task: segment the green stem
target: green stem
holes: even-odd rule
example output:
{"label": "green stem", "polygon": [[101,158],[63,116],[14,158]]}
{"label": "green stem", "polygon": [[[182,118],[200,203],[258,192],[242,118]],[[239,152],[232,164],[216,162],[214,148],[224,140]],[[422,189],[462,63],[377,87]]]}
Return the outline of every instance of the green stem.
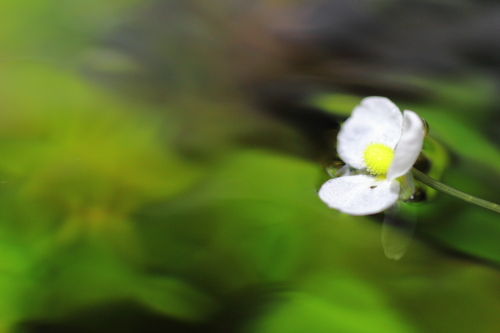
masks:
{"label": "green stem", "polygon": [[434,189],[445,193],[449,195],[484,208],[491,210],[495,212],[500,213],[500,205],[481,199],[455,189],[440,182],[426,175],[413,167],[412,171],[415,178],[424,184]]}

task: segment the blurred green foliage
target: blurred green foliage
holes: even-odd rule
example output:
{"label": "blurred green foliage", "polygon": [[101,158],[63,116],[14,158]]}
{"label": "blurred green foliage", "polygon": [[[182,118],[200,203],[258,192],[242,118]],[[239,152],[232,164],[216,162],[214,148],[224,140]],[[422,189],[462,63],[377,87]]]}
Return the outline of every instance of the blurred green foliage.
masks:
{"label": "blurred green foliage", "polygon": [[[75,1],[5,1],[0,4],[0,201],[0,331],[99,331],[142,332],[159,323],[142,312],[160,317],[161,330],[172,332],[441,332],[499,332],[500,276],[497,267],[451,255],[453,250],[498,264],[500,260],[500,227],[498,215],[438,194],[434,200],[418,204],[418,234],[405,258],[395,263],[383,256],[378,217],[351,217],[329,209],[317,198],[316,191],[326,176],[321,164],[272,150],[234,144],[233,150],[217,143],[226,137],[202,136],[183,122],[188,118],[179,116],[178,104],[153,104],[112,93],[95,82],[83,78],[74,64],[112,25],[130,15],[138,1]],[[432,137],[439,143],[430,156],[442,181],[475,195],[498,202],[499,148],[485,137],[482,130],[494,100],[494,88],[488,78],[476,73],[459,82],[399,78],[435,92],[434,100],[425,103],[397,102],[401,107],[414,109],[430,123]],[[309,103],[345,117],[363,96],[345,93],[318,97]],[[183,106],[217,111],[248,106],[231,95],[225,101],[222,94],[212,101],[203,96],[190,96]],[[204,118],[209,134],[226,127],[247,132],[261,118],[245,114],[235,118]],[[177,146],[186,136],[193,140],[213,142],[220,150],[210,159],[194,159]],[[117,311],[118,315],[97,319],[104,308]],[[131,305],[136,317],[120,310],[123,304]],[[136,325],[121,326],[126,320],[135,321]]]}

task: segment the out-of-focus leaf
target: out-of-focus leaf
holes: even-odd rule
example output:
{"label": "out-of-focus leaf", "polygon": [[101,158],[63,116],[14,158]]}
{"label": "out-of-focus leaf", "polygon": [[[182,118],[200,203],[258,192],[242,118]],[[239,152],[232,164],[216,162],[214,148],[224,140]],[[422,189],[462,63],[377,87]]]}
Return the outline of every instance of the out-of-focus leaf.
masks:
{"label": "out-of-focus leaf", "polygon": [[137,296],[138,300],[153,310],[167,316],[189,321],[200,321],[208,319],[209,315],[216,313],[218,309],[218,304],[208,296],[180,279],[164,277],[160,278],[146,277],[139,280],[135,284]]}
{"label": "out-of-focus leaf", "polygon": [[311,98],[307,103],[324,110],[333,113],[337,115],[345,117],[349,117],[352,111],[359,103],[363,97],[358,96],[349,94],[330,93],[332,94],[326,94],[316,95]]}
{"label": "out-of-focus leaf", "polygon": [[196,293],[180,283],[163,289],[164,303],[156,301],[148,304],[147,290],[134,287],[143,283],[140,277],[141,247],[130,215],[143,205],[160,200],[167,200],[191,187],[200,176],[199,168],[182,159],[164,140],[175,133],[175,125],[146,105],[121,102],[81,80],[74,74],[31,63],[17,63],[2,69],[0,81],[0,97],[2,104],[0,127],[0,173],[1,177],[0,198],[0,216],[2,220],[0,242],[9,242],[2,256],[5,260],[16,253],[16,248],[23,249],[27,267],[17,274],[8,273],[13,262],[6,262],[4,279],[9,280],[13,275],[20,285],[13,284],[9,294],[0,295],[0,305],[10,309],[5,315],[19,319],[61,317],[85,308],[116,301],[135,301],[155,308],[166,315],[188,319],[200,319],[206,311],[194,298]]}
{"label": "out-of-focus leaf", "polygon": [[57,62],[62,61],[72,63],[81,51],[102,36],[103,31],[111,29],[131,7],[138,4],[138,0],[110,1],[62,2],[21,0],[19,1],[1,1],[0,6],[0,11],[2,15],[0,22],[0,54],[16,59],[23,59],[41,60],[49,62]]}
{"label": "out-of-focus leaf", "polygon": [[500,150],[485,138],[480,132],[465,125],[458,117],[440,112],[430,112],[424,109],[420,114],[425,118],[430,125],[431,129],[431,133],[435,135],[453,151],[463,158],[475,161],[491,169],[496,171],[498,176],[500,173]]}
{"label": "out-of-focus leaf", "polygon": [[8,240],[3,239],[0,243],[0,251],[1,253],[0,260],[0,326],[2,331],[7,332],[25,316],[27,304],[29,307],[29,300],[26,296],[36,292],[37,285],[30,271],[32,263],[29,250],[19,244]]}
{"label": "out-of-focus leaf", "polygon": [[[445,195],[441,193],[434,201],[421,206],[421,212],[419,229],[424,235],[465,253],[498,263],[500,263],[500,247],[497,240],[500,236],[499,214]],[[495,185],[498,178],[493,174],[488,177],[487,173],[483,179],[474,179],[472,174],[467,174],[467,169],[459,168],[458,170],[448,169],[445,180],[448,184],[463,191],[494,201],[497,190]],[[489,179],[492,183],[485,183]]]}
{"label": "out-of-focus leaf", "polygon": [[454,80],[445,80],[437,78],[429,79],[411,77],[406,79],[420,89],[428,91],[430,93],[428,105],[420,105],[416,108],[427,114],[434,110],[438,113],[443,113],[444,109],[451,115],[459,115],[468,119],[468,125],[483,124],[487,115],[497,98],[496,83],[492,77],[481,72],[477,73],[473,72],[468,72],[464,73],[460,73],[458,78]]}
{"label": "out-of-focus leaf", "polygon": [[306,292],[292,292],[284,295],[285,299],[282,304],[276,306],[251,329],[246,332],[266,333],[271,332],[349,332],[355,333],[368,332],[414,332],[411,328],[406,324],[388,307],[383,295],[368,285],[349,276],[342,278],[338,276],[334,279],[324,276],[311,282],[316,293]]}
{"label": "out-of-focus leaf", "polygon": [[[212,289],[233,290],[258,283],[286,281],[296,269],[301,256],[303,241],[301,230],[303,221],[309,219],[311,213],[324,208],[316,195],[314,187],[319,170],[315,165],[290,157],[255,150],[241,152],[226,159],[215,170],[211,170],[210,177],[192,192],[176,201],[154,208],[150,207],[137,216],[143,221],[137,227],[149,241],[145,244],[149,251],[148,260],[161,267],[167,266],[182,273],[194,276],[205,275],[205,282],[211,281]],[[159,221],[169,221],[166,225]],[[165,242],[171,246],[165,247]]]}
{"label": "out-of-focus leaf", "polygon": [[[195,177],[194,166],[182,161],[163,141],[173,127],[155,116],[152,111],[138,105],[127,106],[100,92],[68,74],[37,66],[20,66],[19,70],[10,69],[3,72],[0,93],[5,106],[2,115],[0,142],[4,152],[1,168],[7,177],[21,177],[26,179],[25,194],[51,196],[50,192],[64,200],[91,200],[82,197],[94,196],[94,200],[109,200],[113,191],[120,190],[122,196],[129,191],[129,195],[151,199],[170,195],[185,188]],[[99,186],[99,193],[93,191],[94,186]],[[173,174],[177,177],[164,177]],[[64,194],[59,191],[72,192]]]}

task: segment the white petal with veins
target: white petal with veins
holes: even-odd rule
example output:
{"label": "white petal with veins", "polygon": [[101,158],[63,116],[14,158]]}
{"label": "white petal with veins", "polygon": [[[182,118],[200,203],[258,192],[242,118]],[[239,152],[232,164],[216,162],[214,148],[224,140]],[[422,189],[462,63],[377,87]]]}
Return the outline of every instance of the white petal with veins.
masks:
{"label": "white petal with veins", "polygon": [[347,176],[331,179],[322,185],[318,193],[321,200],[326,203],[329,207],[351,215],[366,215],[378,213],[390,207],[397,201],[399,194],[399,183],[396,181],[391,181],[385,180],[381,181],[377,181],[374,177],[366,175],[356,175],[352,176]]}
{"label": "white petal with veins", "polygon": [[388,99],[383,97],[367,97],[361,101],[361,104],[354,109],[350,118],[346,120],[338,134],[338,139],[337,148],[340,158],[346,163],[357,169],[362,169],[366,167],[363,158],[363,153],[366,147],[371,143],[381,143],[386,145],[391,148],[394,148],[400,139],[403,120],[403,116],[397,106]]}
{"label": "white petal with veins", "polygon": [[424,133],[424,124],[421,118],[413,111],[405,110],[404,112],[403,125],[403,132],[395,149],[393,161],[387,173],[387,179],[392,180],[409,172],[419,155],[422,148]]}

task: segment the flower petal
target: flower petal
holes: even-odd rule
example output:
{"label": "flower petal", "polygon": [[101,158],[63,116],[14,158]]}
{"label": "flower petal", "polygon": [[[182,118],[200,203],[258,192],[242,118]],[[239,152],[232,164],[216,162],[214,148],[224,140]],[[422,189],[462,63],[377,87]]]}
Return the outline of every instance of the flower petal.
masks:
{"label": "flower petal", "polygon": [[405,174],[410,170],[418,157],[422,148],[424,136],[424,124],[422,120],[415,112],[406,110],[404,111],[403,132],[399,141],[395,149],[394,158],[386,176],[388,180],[392,180]]}
{"label": "flower petal", "polygon": [[338,143],[337,148],[339,155],[344,162],[355,168],[360,169],[366,167],[363,158],[363,153],[367,145],[371,143],[382,143],[394,149],[401,135],[401,129],[403,120],[403,116],[397,106],[388,99],[383,97],[366,97],[353,111],[351,117],[346,120],[341,129],[338,135]]}
{"label": "flower petal", "polygon": [[318,193],[321,200],[326,203],[329,207],[351,215],[366,215],[378,213],[390,207],[397,201],[399,194],[399,183],[396,181],[377,181],[374,177],[366,175],[356,175],[354,176],[347,176],[331,179],[322,185]]}

